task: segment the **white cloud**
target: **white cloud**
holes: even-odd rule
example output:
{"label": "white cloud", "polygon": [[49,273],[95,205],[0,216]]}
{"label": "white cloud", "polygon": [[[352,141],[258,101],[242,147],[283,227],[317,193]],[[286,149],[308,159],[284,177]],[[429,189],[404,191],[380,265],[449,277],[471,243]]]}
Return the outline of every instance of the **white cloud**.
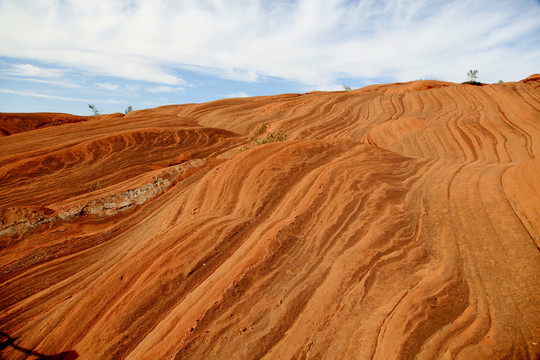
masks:
{"label": "white cloud", "polygon": [[[25,0],[2,0],[0,6],[0,56],[34,59],[84,71],[92,75],[113,76],[171,86],[187,85],[178,72],[185,69],[227,79],[252,82],[268,76],[277,77],[313,87],[329,88],[347,78],[411,80],[428,75],[451,81],[463,81],[468,68],[478,69],[480,81],[495,81],[502,77],[517,80],[538,71],[540,60],[540,4],[532,0],[476,0],[408,0],[396,1],[356,0],[315,0],[277,1],[195,0],[173,1],[143,0]],[[26,68],[19,71],[30,73],[35,69]]]}
{"label": "white cloud", "polygon": [[181,91],[185,90],[181,87],[173,87],[162,85],[163,86],[158,86],[146,88],[147,93],[148,92],[155,93],[172,92],[177,91]]}
{"label": "white cloud", "polygon": [[109,90],[113,91],[118,89],[118,85],[109,83],[95,83],[95,86],[101,89],[105,90]]}
{"label": "white cloud", "polygon": [[46,68],[42,68],[29,64],[13,64],[14,71],[13,72],[14,75],[32,77],[56,78],[63,76],[63,71],[60,69]]}
{"label": "white cloud", "polygon": [[34,82],[52,85],[63,87],[72,88],[82,88],[82,86],[71,81],[65,80],[49,80],[45,79],[27,78],[21,78],[6,76],[0,76],[0,79],[11,80],[23,81]]}
{"label": "white cloud", "polygon": [[47,78],[59,78],[63,76],[65,71],[63,69],[53,68],[44,68],[40,67],[30,64],[12,64],[8,68],[2,69],[1,73],[5,75],[12,76],[20,77]]}
{"label": "white cloud", "polygon": [[131,92],[135,92],[139,90],[140,89],[140,85],[136,84],[131,84],[133,85],[127,85],[125,86],[126,90],[127,90]]}
{"label": "white cloud", "polygon": [[117,104],[122,102],[120,101],[109,99],[92,100],[83,98],[77,98],[54,95],[36,92],[31,90],[21,90],[23,91],[1,88],[0,89],[0,93],[19,95],[23,96],[43,98],[57,100],[79,102],[99,102],[112,103]]}
{"label": "white cloud", "polygon": [[245,97],[249,97],[249,95],[245,92],[241,91],[239,92],[233,93],[226,95],[226,98],[236,98]]}

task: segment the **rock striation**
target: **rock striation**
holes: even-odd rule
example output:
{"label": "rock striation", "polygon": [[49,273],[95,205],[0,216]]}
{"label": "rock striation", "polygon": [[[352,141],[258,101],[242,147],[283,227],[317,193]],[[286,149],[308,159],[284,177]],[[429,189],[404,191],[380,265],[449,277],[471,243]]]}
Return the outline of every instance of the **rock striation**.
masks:
{"label": "rock striation", "polygon": [[[540,74],[518,82],[478,86],[431,81],[375,85],[348,92],[320,92],[222,100],[201,104],[174,105],[44,126],[20,125],[21,114],[1,114],[3,134],[0,144],[0,358],[11,359],[34,357],[105,359],[539,359],[540,354]],[[258,146],[251,137],[286,133],[287,139]]]}

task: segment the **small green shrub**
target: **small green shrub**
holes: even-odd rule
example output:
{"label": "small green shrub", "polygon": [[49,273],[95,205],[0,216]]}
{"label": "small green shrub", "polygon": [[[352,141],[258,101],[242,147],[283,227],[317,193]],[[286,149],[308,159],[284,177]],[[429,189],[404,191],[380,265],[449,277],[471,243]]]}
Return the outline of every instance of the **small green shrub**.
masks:
{"label": "small green shrub", "polygon": [[254,136],[250,139],[253,141],[260,144],[260,137],[268,128],[268,124],[264,123],[261,126],[254,131]]}
{"label": "small green shrub", "polygon": [[261,140],[261,136],[268,128],[268,124],[263,124],[254,131],[254,135],[251,139],[254,145],[258,146],[263,144],[277,142],[281,142],[287,140],[287,134],[280,131],[275,133],[272,132],[267,134],[265,138]]}
{"label": "small green shrub", "polygon": [[92,111],[94,116],[95,115],[100,115],[100,110],[95,106],[97,105],[92,104],[88,104],[88,106]]}
{"label": "small green shrub", "polygon": [[482,85],[482,83],[475,81],[465,81],[467,82],[463,82],[462,84],[466,84],[480,86]]}
{"label": "small green shrub", "polygon": [[469,79],[469,81],[466,81],[461,84],[464,84],[475,85],[479,86],[483,85],[480,82],[476,81],[477,77],[478,70],[469,70],[469,72],[467,72],[467,76]]}
{"label": "small green shrub", "polygon": [[468,79],[469,77],[470,82],[476,82],[478,70],[469,70],[469,72],[467,73]]}
{"label": "small green shrub", "polygon": [[287,134],[284,134],[284,133],[280,131],[276,133],[269,133],[266,138],[262,141],[262,144],[270,143],[279,142],[285,141],[287,138]]}

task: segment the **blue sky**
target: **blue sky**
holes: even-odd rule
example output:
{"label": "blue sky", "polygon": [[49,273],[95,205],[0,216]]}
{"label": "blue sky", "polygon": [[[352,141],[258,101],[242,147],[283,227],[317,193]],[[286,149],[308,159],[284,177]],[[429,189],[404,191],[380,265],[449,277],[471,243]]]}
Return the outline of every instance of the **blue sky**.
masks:
{"label": "blue sky", "polygon": [[376,83],[417,80],[421,78],[460,82],[465,81],[468,69],[477,69],[481,82],[518,81],[540,70],[540,0],[477,0],[473,1],[431,0],[176,0],[0,0],[0,112],[65,112],[82,115],[89,115],[88,103],[95,104],[103,113],[122,112],[130,104],[135,110],[163,105],[211,101],[220,98],[341,89],[344,83],[354,88]]}

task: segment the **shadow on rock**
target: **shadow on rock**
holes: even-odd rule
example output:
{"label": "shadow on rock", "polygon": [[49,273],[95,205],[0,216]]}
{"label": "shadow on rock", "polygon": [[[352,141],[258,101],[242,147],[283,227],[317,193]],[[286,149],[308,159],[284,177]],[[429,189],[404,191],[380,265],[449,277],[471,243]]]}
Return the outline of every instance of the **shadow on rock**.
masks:
{"label": "shadow on rock", "polygon": [[7,348],[11,347],[16,350],[31,356],[37,357],[38,359],[49,360],[70,360],[77,359],[80,355],[75,351],[73,350],[51,355],[42,354],[35,351],[18,346],[15,342],[18,338],[13,338],[0,330],[0,335],[7,339],[0,343],[0,352],[4,351]]}

